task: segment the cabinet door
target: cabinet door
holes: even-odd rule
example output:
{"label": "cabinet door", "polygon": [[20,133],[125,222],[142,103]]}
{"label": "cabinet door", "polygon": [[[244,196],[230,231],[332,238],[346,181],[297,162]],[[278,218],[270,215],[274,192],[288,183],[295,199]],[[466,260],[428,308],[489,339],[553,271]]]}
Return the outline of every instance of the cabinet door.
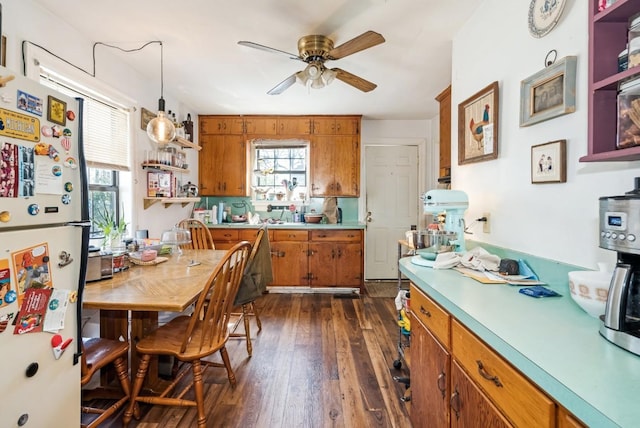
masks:
{"label": "cabinet door", "polygon": [[278,117],[277,122],[277,133],[280,135],[306,135],[311,133],[311,121],[309,117],[303,116],[305,117]]}
{"label": "cabinet door", "polygon": [[312,130],[314,135],[331,135],[335,134],[335,121],[334,117],[313,117],[313,125]]}
{"label": "cabinet door", "polygon": [[238,135],[244,133],[244,119],[240,116],[199,116],[200,130],[200,135]]}
{"label": "cabinet door", "polygon": [[329,287],[336,286],[336,276],[337,252],[334,243],[315,243],[313,242],[309,244],[309,261],[310,285],[313,287]]}
{"label": "cabinet door", "polygon": [[308,286],[308,242],[271,242],[271,248],[273,280],[272,284],[276,286]]}
{"label": "cabinet door", "polygon": [[334,137],[324,136],[316,136],[311,140],[310,161],[310,170],[311,196],[331,196],[335,191],[333,159],[333,155]]}
{"label": "cabinet door", "polygon": [[335,139],[333,155],[335,189],[334,196],[355,197],[359,197],[360,163],[360,155],[359,138],[351,136],[340,136]]}
{"label": "cabinet door", "polygon": [[454,360],[451,366],[451,399],[450,397],[451,428],[480,427],[504,428],[512,426],[467,375]]}
{"label": "cabinet door", "polygon": [[267,135],[275,135],[277,132],[277,118],[268,116],[245,116],[245,128],[246,134]]}
{"label": "cabinet door", "polygon": [[440,167],[439,177],[442,177],[450,175],[451,162],[451,86],[449,86],[435,98],[439,103],[439,169]]}
{"label": "cabinet door", "polygon": [[354,287],[360,287],[363,276],[362,268],[363,254],[361,244],[347,243],[335,243],[336,262],[334,265],[336,274],[335,283],[336,286]]}
{"label": "cabinet door", "polygon": [[246,145],[243,135],[207,135],[200,138],[202,148],[199,154],[199,179],[202,195],[209,196],[246,196]]}
{"label": "cabinet door", "polygon": [[314,135],[359,135],[360,122],[360,118],[356,116],[321,116],[319,117],[314,117],[313,122],[312,131]]}
{"label": "cabinet door", "polygon": [[410,369],[413,374],[418,374],[411,377],[411,420],[414,427],[449,427],[450,367],[451,356],[430,333],[416,317],[412,317],[411,334],[411,364]]}

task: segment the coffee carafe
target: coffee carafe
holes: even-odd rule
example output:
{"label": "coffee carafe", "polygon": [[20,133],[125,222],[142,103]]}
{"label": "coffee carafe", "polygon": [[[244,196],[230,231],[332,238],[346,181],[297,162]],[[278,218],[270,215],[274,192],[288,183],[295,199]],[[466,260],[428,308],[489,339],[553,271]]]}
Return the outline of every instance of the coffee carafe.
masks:
{"label": "coffee carafe", "polygon": [[610,285],[605,313],[601,318],[600,334],[609,341],[635,354],[640,355],[640,178],[635,178],[635,189],[620,196],[600,197],[600,247],[617,251],[617,262]]}

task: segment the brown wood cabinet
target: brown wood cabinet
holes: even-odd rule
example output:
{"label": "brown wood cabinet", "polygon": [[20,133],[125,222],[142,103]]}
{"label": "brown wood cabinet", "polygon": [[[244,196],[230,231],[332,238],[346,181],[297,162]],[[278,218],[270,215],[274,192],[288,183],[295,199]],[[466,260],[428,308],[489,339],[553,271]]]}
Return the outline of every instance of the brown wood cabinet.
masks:
{"label": "brown wood cabinet", "polygon": [[439,181],[445,182],[450,179],[451,169],[451,86],[449,86],[444,90],[435,98],[439,103]]}
{"label": "brown wood cabinet", "polygon": [[271,248],[273,272],[273,280],[272,285],[279,286],[306,286],[308,283],[309,270],[308,269],[308,242],[309,232],[305,230],[291,230],[279,229],[273,231],[273,239],[271,242]]}
{"label": "brown wood cabinet", "polygon": [[551,427],[581,427],[581,423],[571,416],[521,373],[413,284],[410,284],[411,302],[410,314],[412,322],[411,341],[411,418],[414,426],[460,427],[479,426],[503,427],[520,426]]}
{"label": "brown wood cabinet", "polygon": [[[199,178],[203,196],[248,196],[250,186],[249,145],[246,140],[262,138],[297,138],[311,142],[309,169],[310,197],[360,197],[360,128],[361,116],[269,116],[265,115],[231,116],[199,115],[200,133],[199,141],[203,148],[199,157]],[[237,147],[232,149],[227,146]]]}
{"label": "brown wood cabinet", "polygon": [[208,115],[206,116],[199,116],[199,123],[200,135],[242,135],[244,132],[244,118],[241,116],[230,116]]}
{"label": "brown wood cabinet", "polygon": [[201,195],[208,196],[248,196],[248,190],[247,163],[248,151],[244,135],[200,135],[200,143],[202,148],[199,155],[199,179]]}
{"label": "brown wood cabinet", "polygon": [[317,116],[312,118],[312,133],[315,135],[360,135],[360,126],[361,116]]}
{"label": "brown wood cabinet", "polygon": [[314,230],[310,232],[311,236],[309,247],[309,286],[314,287],[360,287],[363,281],[363,247],[362,230],[323,231]]}
{"label": "brown wood cabinet", "polygon": [[356,197],[360,195],[359,189],[360,175],[360,140],[358,136],[315,136],[311,143],[310,184],[310,193],[312,197]]}

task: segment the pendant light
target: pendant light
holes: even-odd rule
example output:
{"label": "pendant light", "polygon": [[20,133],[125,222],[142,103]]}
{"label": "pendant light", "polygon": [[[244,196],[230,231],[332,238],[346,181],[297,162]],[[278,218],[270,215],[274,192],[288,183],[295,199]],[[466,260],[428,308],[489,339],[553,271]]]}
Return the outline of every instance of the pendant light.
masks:
{"label": "pendant light", "polygon": [[158,113],[156,117],[149,121],[147,128],[147,134],[151,140],[161,145],[167,144],[175,139],[176,133],[175,127],[172,121],[170,120],[165,112],[165,101],[163,97],[163,45],[160,41],[161,57],[160,66],[161,86],[161,94],[158,105]]}

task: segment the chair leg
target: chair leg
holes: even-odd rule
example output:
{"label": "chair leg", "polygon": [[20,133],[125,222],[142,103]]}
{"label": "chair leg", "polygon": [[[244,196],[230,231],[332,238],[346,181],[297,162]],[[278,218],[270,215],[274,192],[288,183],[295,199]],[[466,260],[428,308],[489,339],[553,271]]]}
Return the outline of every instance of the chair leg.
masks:
{"label": "chair leg", "polygon": [[198,418],[197,422],[199,428],[206,428],[206,416],[204,406],[204,391],[202,369],[201,363],[198,359],[191,362],[193,375],[193,385],[198,414]]}
{"label": "chair leg", "polygon": [[259,315],[255,302],[250,302],[251,308],[251,310],[256,320],[256,323],[258,327],[258,333],[261,331],[262,327],[261,321],[259,317]]}
{"label": "chair leg", "polygon": [[231,366],[228,354],[226,350],[226,347],[222,347],[219,351],[223,361],[225,367],[227,371],[229,381],[232,386],[236,386],[236,378],[233,370]]}
{"label": "chair leg", "polygon": [[[113,364],[114,364],[115,370],[120,382],[121,387],[124,393],[128,400],[132,399],[131,398],[131,385],[129,377],[128,369],[128,365],[125,358],[122,357],[115,360]],[[140,417],[139,406],[135,402],[134,411],[134,416],[137,420]]]}
{"label": "chair leg", "polygon": [[248,356],[251,357],[252,355],[252,346],[250,332],[250,323],[249,316],[251,311],[248,311],[247,308],[251,303],[247,304],[243,304],[242,309],[244,325],[246,340],[246,345]]}
{"label": "chair leg", "polygon": [[130,402],[128,407],[124,414],[123,420],[123,424],[124,428],[126,428],[131,420],[132,416],[134,413],[134,409],[136,406],[136,400],[140,393],[142,389],[143,384],[148,368],[151,357],[151,355],[144,354],[141,358],[139,362],[139,366],[136,375],[132,388],[132,392],[130,398]]}

